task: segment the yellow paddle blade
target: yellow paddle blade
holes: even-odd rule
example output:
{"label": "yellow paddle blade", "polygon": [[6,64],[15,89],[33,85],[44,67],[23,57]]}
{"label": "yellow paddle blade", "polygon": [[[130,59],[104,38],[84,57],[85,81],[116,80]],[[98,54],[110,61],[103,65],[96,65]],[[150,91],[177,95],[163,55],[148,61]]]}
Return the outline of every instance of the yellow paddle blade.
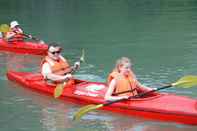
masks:
{"label": "yellow paddle blade", "polygon": [[179,79],[177,82],[173,83],[172,82],[172,86],[174,86],[184,88],[191,88],[189,87],[197,86],[197,76],[191,75],[187,75],[189,76],[185,76]]}
{"label": "yellow paddle blade", "polygon": [[54,98],[59,98],[57,97],[61,96],[62,93],[64,88],[64,84],[62,82],[61,84],[57,84],[57,85],[54,91]]}
{"label": "yellow paddle blade", "polygon": [[10,30],[10,29],[9,25],[5,24],[1,24],[0,27],[0,32],[9,32]]}
{"label": "yellow paddle blade", "polygon": [[80,62],[84,62],[85,60],[84,61],[85,55],[85,51],[86,50],[82,49],[82,54],[80,58]]}
{"label": "yellow paddle blade", "polygon": [[87,113],[98,108],[102,107],[104,105],[102,104],[95,105],[91,104],[86,106],[85,106],[79,109],[79,111],[74,115],[73,120],[76,121],[80,120],[81,117]]}

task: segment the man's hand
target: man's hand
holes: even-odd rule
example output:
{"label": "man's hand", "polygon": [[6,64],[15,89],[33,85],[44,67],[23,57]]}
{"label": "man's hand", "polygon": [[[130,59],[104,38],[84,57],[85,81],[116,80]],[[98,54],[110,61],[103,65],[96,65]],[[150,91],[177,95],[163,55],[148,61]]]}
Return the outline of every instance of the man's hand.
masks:
{"label": "man's hand", "polygon": [[77,70],[80,68],[80,62],[75,62],[74,65],[74,69]]}
{"label": "man's hand", "polygon": [[32,35],[28,35],[28,38],[32,39]]}
{"label": "man's hand", "polygon": [[72,77],[73,76],[69,73],[70,74],[67,74],[64,76],[65,80],[71,79]]}

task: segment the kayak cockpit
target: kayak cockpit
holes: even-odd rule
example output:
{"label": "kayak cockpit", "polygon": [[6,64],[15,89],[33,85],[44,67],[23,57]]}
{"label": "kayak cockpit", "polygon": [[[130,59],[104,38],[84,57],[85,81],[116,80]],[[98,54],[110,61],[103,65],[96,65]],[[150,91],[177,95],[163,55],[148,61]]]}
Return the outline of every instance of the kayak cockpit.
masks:
{"label": "kayak cockpit", "polygon": [[[77,80],[76,78],[75,83],[75,87],[74,94],[77,95],[84,96],[97,97],[104,98],[105,94],[107,90],[108,89],[107,84],[98,82],[90,82],[81,80]],[[149,94],[142,96],[144,97],[132,98],[135,99],[145,99],[154,98],[160,96],[160,93],[153,92],[151,93],[147,93]],[[139,95],[140,94],[146,92],[148,92],[148,90],[143,88],[139,88],[137,91]]]}
{"label": "kayak cockpit", "polygon": [[[160,93],[154,92],[150,92],[151,93],[147,93],[147,94],[140,97],[134,99],[150,98],[152,98],[162,95]],[[149,90],[142,88],[141,88],[137,90],[138,94],[142,94],[148,92],[150,91]]]}

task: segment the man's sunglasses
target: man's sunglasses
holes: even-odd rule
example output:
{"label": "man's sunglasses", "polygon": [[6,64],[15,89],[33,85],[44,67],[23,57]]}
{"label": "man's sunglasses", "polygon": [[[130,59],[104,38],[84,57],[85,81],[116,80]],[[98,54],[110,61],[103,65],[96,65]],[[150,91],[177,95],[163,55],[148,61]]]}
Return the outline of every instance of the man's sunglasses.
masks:
{"label": "man's sunglasses", "polygon": [[53,52],[49,52],[52,54],[58,54],[62,51],[55,51]]}

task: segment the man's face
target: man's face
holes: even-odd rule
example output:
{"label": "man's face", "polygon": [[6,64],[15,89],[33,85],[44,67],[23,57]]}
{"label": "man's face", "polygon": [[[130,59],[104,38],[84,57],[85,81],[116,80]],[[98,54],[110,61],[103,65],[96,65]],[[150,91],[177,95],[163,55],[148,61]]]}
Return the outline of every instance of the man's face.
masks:
{"label": "man's face", "polygon": [[61,52],[61,48],[59,47],[50,47],[48,51],[48,55],[51,59],[56,60],[60,59],[59,58],[59,56]]}

